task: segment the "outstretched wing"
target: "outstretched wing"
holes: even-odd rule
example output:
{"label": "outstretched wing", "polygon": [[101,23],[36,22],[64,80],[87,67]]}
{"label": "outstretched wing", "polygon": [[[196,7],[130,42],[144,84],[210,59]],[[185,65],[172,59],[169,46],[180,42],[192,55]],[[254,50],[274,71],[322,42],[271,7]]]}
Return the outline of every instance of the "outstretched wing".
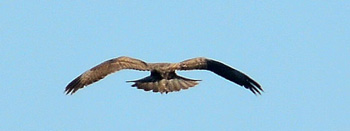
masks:
{"label": "outstretched wing", "polygon": [[143,70],[149,70],[147,63],[144,62],[140,60],[128,57],[119,57],[114,59],[108,60],[96,66],[85,72],[76,78],[71,82],[68,84],[65,90],[66,94],[72,93],[70,94],[74,94],[77,90],[95,82],[114,72],[124,69],[132,69],[145,71]]}
{"label": "outstretched wing", "polygon": [[178,70],[208,70],[213,72],[221,76],[230,81],[240,85],[243,86],[251,91],[255,94],[257,93],[261,95],[260,91],[264,91],[263,90],[259,84],[251,78],[245,74],[237,70],[218,61],[213,60],[201,57],[198,58],[195,58],[187,60],[184,61],[179,63]]}

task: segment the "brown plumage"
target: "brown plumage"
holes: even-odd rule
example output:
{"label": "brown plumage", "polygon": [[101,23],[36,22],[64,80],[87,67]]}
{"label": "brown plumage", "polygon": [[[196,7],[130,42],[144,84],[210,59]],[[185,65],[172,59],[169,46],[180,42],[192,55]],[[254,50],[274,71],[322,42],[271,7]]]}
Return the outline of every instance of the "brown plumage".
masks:
{"label": "brown plumage", "polygon": [[141,79],[127,82],[135,82],[131,87],[136,87],[143,90],[148,91],[152,90],[154,92],[166,93],[175,91],[179,91],[182,89],[187,89],[196,85],[199,80],[195,80],[186,78],[179,76],[174,72],[177,70],[206,70],[211,71],[223,77],[228,80],[237,84],[243,86],[251,91],[255,94],[262,94],[259,92],[263,90],[260,85],[248,76],[243,73],[224,64],[220,62],[213,60],[201,57],[191,59],[183,61],[179,63],[147,63],[140,60],[124,56],[109,60],[108,60],[96,66],[85,72],[76,78],[68,84],[65,90],[66,94],[71,94],[75,93],[78,89],[82,88],[99,80],[110,74],[123,69],[132,69],[142,71],[150,71],[151,75]]}

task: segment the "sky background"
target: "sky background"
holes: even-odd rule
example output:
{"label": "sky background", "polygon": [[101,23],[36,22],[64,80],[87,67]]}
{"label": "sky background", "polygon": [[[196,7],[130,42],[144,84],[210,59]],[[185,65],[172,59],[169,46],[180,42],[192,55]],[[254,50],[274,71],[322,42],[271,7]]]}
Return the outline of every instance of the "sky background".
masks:
{"label": "sky background", "polygon": [[[247,1],[114,1],[20,1],[2,0],[0,4],[0,92],[0,130],[109,130],[113,129],[132,130],[275,130],[350,130],[350,104],[349,88],[350,69],[350,2],[346,1]],[[182,76],[203,80],[196,87],[178,92],[166,94],[147,92],[130,87],[131,84],[124,81],[138,79],[146,76],[150,73],[130,70],[124,70],[111,75],[100,81],[85,88],[70,96],[64,94],[65,85],[83,72],[104,61],[119,56],[129,56],[149,62],[176,62],[195,57],[203,56],[221,61],[246,73],[260,83],[265,91],[261,96],[256,96],[247,90],[207,71],[178,72]]]}

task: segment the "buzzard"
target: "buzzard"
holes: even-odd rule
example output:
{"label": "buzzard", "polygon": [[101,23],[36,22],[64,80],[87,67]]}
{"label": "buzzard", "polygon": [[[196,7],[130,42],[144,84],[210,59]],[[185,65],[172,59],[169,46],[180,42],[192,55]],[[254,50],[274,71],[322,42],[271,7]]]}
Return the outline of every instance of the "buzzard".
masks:
{"label": "buzzard", "polygon": [[149,71],[151,72],[150,76],[137,80],[129,81],[126,82],[134,82],[133,87],[147,91],[151,91],[155,92],[166,93],[175,91],[179,91],[182,89],[187,89],[194,86],[198,84],[197,82],[198,80],[191,79],[180,76],[175,73],[176,70],[207,70],[213,72],[222,77],[241,86],[243,86],[248,89],[255,94],[262,94],[259,92],[264,91],[259,84],[251,78],[243,73],[218,61],[201,57],[186,60],[179,63],[147,63],[143,61],[129,57],[124,56],[108,60],[96,66],[85,72],[76,78],[66,86],[65,90],[66,94],[73,94],[78,90],[101,79],[110,74],[120,70],[126,69],[130,69],[142,71]]}

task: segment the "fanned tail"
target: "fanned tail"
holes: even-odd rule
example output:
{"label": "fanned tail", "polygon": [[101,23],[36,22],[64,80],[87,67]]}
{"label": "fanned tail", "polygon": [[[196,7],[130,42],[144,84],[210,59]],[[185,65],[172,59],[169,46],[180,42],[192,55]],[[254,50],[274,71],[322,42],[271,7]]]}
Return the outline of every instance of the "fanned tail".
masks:
{"label": "fanned tail", "polygon": [[150,91],[164,93],[164,92],[167,93],[176,91],[180,91],[182,89],[187,89],[191,87],[193,87],[199,83],[196,81],[201,81],[199,80],[195,80],[175,75],[174,78],[170,79],[160,79],[156,77],[150,76],[138,80],[130,81],[126,81],[129,82],[136,82],[131,86],[133,87],[137,87],[138,89],[142,89],[146,91]]}

